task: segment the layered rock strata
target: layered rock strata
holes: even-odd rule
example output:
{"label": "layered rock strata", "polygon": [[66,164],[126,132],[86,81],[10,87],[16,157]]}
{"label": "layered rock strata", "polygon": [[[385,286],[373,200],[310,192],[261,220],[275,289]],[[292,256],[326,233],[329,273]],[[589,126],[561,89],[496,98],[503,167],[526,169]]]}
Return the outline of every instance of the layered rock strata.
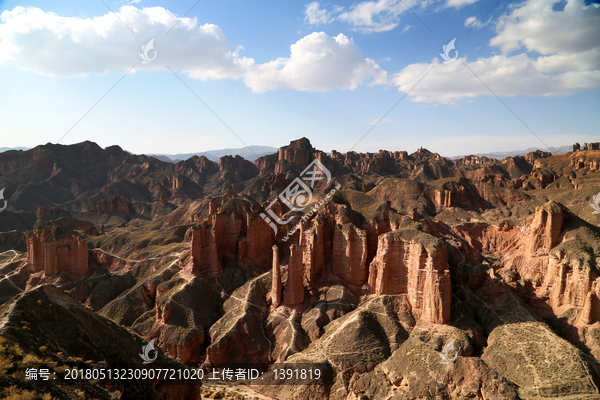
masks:
{"label": "layered rock strata", "polygon": [[451,292],[450,274],[446,246],[441,240],[429,235],[417,231],[403,230],[398,230],[380,236],[377,253],[370,266],[369,285],[372,294],[377,296],[384,295],[408,294],[408,298],[412,308],[412,312],[416,319],[438,324],[444,324],[450,322]]}
{"label": "layered rock strata", "polygon": [[287,280],[283,289],[283,300],[286,305],[293,307],[300,305],[304,302],[304,285],[303,280],[304,274],[304,270],[302,262],[303,254],[302,246],[297,245],[290,245],[290,256],[287,271],[288,273]]}
{"label": "layered rock strata", "polygon": [[27,262],[29,273],[35,273],[43,270],[46,275],[53,275],[63,271],[67,271],[75,275],[82,277],[88,275],[88,252],[87,239],[75,233],[70,233],[59,227],[52,228],[40,229],[26,232],[27,244]]}
{"label": "layered rock strata", "polygon": [[221,273],[222,269],[218,256],[216,235],[212,225],[205,222],[199,226],[199,228],[192,231],[191,249],[194,266],[193,271],[197,275],[207,272],[214,277],[218,277]]}

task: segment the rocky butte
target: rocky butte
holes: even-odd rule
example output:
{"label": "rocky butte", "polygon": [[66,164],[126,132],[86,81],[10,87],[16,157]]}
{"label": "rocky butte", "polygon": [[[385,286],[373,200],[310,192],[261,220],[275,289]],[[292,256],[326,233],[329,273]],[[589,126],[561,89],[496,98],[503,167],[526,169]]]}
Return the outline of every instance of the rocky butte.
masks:
{"label": "rocky butte", "polygon": [[[272,381],[272,374],[244,389],[238,396],[290,399],[372,400],[397,399],[600,399],[600,217],[598,204],[600,152],[597,143],[575,144],[571,153],[556,156],[542,150],[500,160],[475,155],[452,160],[422,148],[414,152],[382,150],[368,153],[316,150],[305,137],[251,162],[231,155],[214,162],[202,156],[170,164],[149,156],[129,154],[116,145],[103,149],[91,141],[69,146],[48,144],[26,151],[0,153],[0,184],[10,202],[0,222],[0,372],[0,398],[14,392],[35,391],[41,398],[43,387],[24,381],[19,362],[33,358],[63,362],[140,362],[141,345],[154,341],[162,361],[178,368],[204,368],[239,363],[325,365],[331,379],[324,384],[287,385]],[[213,394],[203,386],[176,386],[156,381],[131,386],[130,398],[199,399]],[[332,176],[310,185],[310,193],[286,191],[315,159],[325,166]],[[100,380],[82,385],[91,398],[111,399],[126,390]],[[52,383],[48,388],[55,398],[72,398],[77,389]],[[285,193],[309,198],[304,208],[290,209]]]}

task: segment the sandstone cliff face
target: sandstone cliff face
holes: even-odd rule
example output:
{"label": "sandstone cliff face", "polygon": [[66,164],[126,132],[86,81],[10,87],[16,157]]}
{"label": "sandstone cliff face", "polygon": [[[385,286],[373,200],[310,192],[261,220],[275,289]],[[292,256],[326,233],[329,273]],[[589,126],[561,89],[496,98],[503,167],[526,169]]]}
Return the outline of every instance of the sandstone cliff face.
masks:
{"label": "sandstone cliff face", "polygon": [[222,269],[219,259],[217,249],[217,240],[213,226],[206,223],[202,223],[199,228],[192,231],[191,251],[194,265],[193,272],[194,274],[199,276],[205,273],[217,278],[220,274]]}
{"label": "sandstone cliff face", "polygon": [[450,319],[451,295],[450,275],[446,248],[442,241],[429,235],[410,231],[398,230],[380,236],[377,254],[370,265],[369,285],[371,292],[375,295],[394,294],[407,294],[412,308],[412,312],[416,319],[438,324],[448,323]]}
{"label": "sandstone cliff face", "polygon": [[62,210],[61,209],[56,207],[48,209],[43,205],[38,205],[37,207],[37,211],[36,216],[38,220],[45,220],[54,219],[60,214]]}
{"label": "sandstone cliff face", "polygon": [[565,214],[563,207],[557,203],[552,201],[543,206],[537,207],[535,217],[533,221],[529,233],[530,253],[547,253],[559,243],[559,239],[562,231]]}
{"label": "sandstone cliff face", "polygon": [[577,217],[571,214],[559,203],[552,201],[536,208],[534,215],[525,220],[519,228],[503,225],[496,227],[483,224],[470,224],[455,227],[455,231],[463,234],[466,241],[478,251],[486,250],[496,255],[501,261],[501,270],[514,272],[523,280],[513,284],[538,314],[546,318],[555,315],[560,315],[570,308],[578,309],[581,313],[577,320],[581,323],[589,324],[599,320],[597,285],[599,277],[587,258],[581,258],[569,246],[578,246],[578,239],[564,240],[566,219],[576,222]]}
{"label": "sandstone cliff face", "polygon": [[70,234],[65,230],[59,227],[52,229],[47,228],[26,232],[28,253],[27,260],[28,268],[30,273],[35,273],[43,270],[46,275],[54,275],[62,271],[67,271],[77,276],[82,277],[88,275],[88,254],[87,239],[81,237],[77,234]]}
{"label": "sandstone cliff face", "polygon": [[347,283],[351,285],[360,286],[365,283],[368,276],[368,269],[366,265],[367,253],[367,237],[366,232],[356,227],[351,222],[343,225],[336,225],[333,242],[333,272]]}
{"label": "sandstone cliff face", "polygon": [[331,233],[334,223],[333,219],[327,216],[319,216],[311,221],[309,228],[303,231],[300,244],[302,245],[304,250],[303,261],[306,281],[313,286],[319,278],[323,276],[327,264],[331,263],[331,254],[329,246],[331,242]]}
{"label": "sandstone cliff face", "polygon": [[129,211],[129,206],[126,200],[121,199],[119,195],[115,194],[109,199],[104,199],[98,202],[96,206],[97,213],[113,213],[119,211],[129,216],[130,209]]}
{"label": "sandstone cliff face", "polygon": [[314,158],[313,152],[315,151],[306,137],[298,140],[290,142],[290,145],[280,148],[279,153],[278,160],[275,166],[275,173],[284,173],[291,167],[302,171]]}
{"label": "sandstone cliff face", "polygon": [[266,262],[270,259],[271,251],[274,241],[274,235],[271,228],[262,217],[247,212],[246,217],[246,227],[245,238],[242,236],[239,240],[239,245],[238,260],[240,265],[252,264],[256,265],[260,265]]}
{"label": "sandstone cliff face", "polygon": [[465,188],[461,186],[461,187],[455,189],[449,190],[437,190],[433,193],[435,193],[434,201],[437,207],[442,209],[444,208],[448,208],[459,205],[465,205],[467,198]]}
{"label": "sandstone cliff face", "polygon": [[549,251],[559,243],[564,220],[564,209],[557,202],[550,202],[537,208],[535,214],[523,223],[522,227],[517,228],[504,224],[497,226],[482,224],[467,224],[455,227],[454,231],[463,236],[470,246],[479,251],[486,250],[498,255],[502,260],[504,269],[512,269],[518,272],[524,279],[533,279],[540,276],[542,265],[547,265],[549,258]]}
{"label": "sandstone cliff face", "polygon": [[278,247],[274,244],[273,249],[272,277],[271,299],[271,303],[273,308],[277,308],[281,304],[282,298],[282,293],[283,289],[281,275],[279,256],[279,251]]}
{"label": "sandstone cliff face", "polygon": [[238,240],[242,231],[242,225],[245,225],[241,216],[236,213],[227,214],[224,213],[211,216],[211,224],[215,232],[216,241],[217,245],[218,259],[223,261],[223,257],[234,258],[237,253]]}
{"label": "sandstone cliff face", "polygon": [[303,255],[302,247],[297,245],[290,245],[290,256],[287,269],[288,274],[286,282],[283,289],[283,300],[286,305],[293,307],[300,305],[304,302],[304,285],[303,283],[304,273],[302,261]]}
{"label": "sandstone cliff face", "polygon": [[259,175],[268,175],[272,174],[275,170],[275,166],[278,160],[279,154],[271,154],[259,158],[255,160],[255,164],[259,171]]}
{"label": "sandstone cliff face", "polygon": [[220,158],[219,163],[219,171],[235,171],[241,175],[245,179],[250,179],[257,175],[259,171],[257,167],[251,162],[246,160],[237,154],[235,157],[229,156],[224,156]]}
{"label": "sandstone cliff face", "polygon": [[274,192],[279,193],[285,189],[293,180],[288,178],[286,174],[273,174],[268,176],[267,176],[261,190],[270,193]]}
{"label": "sandstone cliff face", "polygon": [[[221,207],[221,212],[209,215],[209,222],[214,232],[214,240],[217,253],[217,259],[220,263],[225,259],[237,262],[240,266],[261,265],[271,259],[271,248],[274,243],[274,234],[271,228],[259,214],[258,208],[254,209],[247,201],[240,198],[234,198]],[[213,205],[210,210],[217,211]]]}

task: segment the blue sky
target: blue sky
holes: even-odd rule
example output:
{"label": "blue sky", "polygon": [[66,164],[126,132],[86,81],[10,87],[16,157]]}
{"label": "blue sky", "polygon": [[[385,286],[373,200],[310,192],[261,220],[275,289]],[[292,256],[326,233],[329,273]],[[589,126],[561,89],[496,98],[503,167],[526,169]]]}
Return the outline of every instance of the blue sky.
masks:
{"label": "blue sky", "polygon": [[[382,0],[347,2],[252,1],[202,0],[188,13],[195,1],[166,2],[142,0],[134,3],[105,0],[116,16],[100,1],[0,1],[0,127],[2,147],[32,146],[60,140],[65,145],[90,139],[104,147],[115,144],[137,153],[187,153],[254,144],[278,147],[306,135],[317,149],[342,151],[415,150],[421,146],[447,156],[599,141],[600,112],[600,7],[585,0],[500,1],[492,0]],[[154,38],[154,50],[147,53],[153,61],[142,65],[141,47]],[[448,54],[454,61],[444,64],[442,47],[455,38],[455,49]],[[219,118],[214,115],[195,95],[201,98]],[[82,118],[104,96],[102,100]]]}

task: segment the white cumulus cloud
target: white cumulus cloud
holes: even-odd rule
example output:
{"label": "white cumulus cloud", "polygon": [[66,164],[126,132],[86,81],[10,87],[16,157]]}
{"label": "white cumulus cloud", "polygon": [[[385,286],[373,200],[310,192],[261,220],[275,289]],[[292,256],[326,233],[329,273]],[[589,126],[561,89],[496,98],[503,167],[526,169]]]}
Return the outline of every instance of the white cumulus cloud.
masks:
{"label": "white cumulus cloud", "polygon": [[[556,0],[528,0],[500,18],[496,26],[496,36],[489,41],[490,46],[499,47],[503,54],[468,62],[464,57],[449,64],[440,64],[438,58],[429,63],[411,64],[391,78],[402,92],[408,92],[426,72],[435,67],[409,94],[412,101],[425,102],[451,103],[464,98],[475,98],[482,95],[492,95],[491,90],[499,96],[553,96],[568,95],[577,91],[600,87],[600,9],[598,5],[585,5],[583,0],[568,0],[563,11],[553,11]],[[470,18],[466,21],[473,26],[475,20]],[[477,75],[490,89],[486,87],[473,73]],[[515,50],[521,53],[511,55]]]}
{"label": "white cumulus cloud", "polygon": [[309,24],[314,25],[325,24],[329,23],[333,21],[333,19],[330,12],[324,9],[320,9],[320,3],[315,1],[306,5],[305,12],[305,20],[309,22]]}
{"label": "white cumulus cloud", "polygon": [[[0,65],[23,69],[50,76],[86,76],[92,74],[104,74],[110,71],[126,71],[133,67],[149,71],[167,70],[167,64],[173,71],[180,71],[200,80],[241,79],[256,93],[284,87],[300,90],[314,90],[353,89],[364,83],[387,83],[387,74],[373,60],[363,57],[357,45],[343,34],[331,37],[322,32],[310,34],[292,45],[290,56],[262,64],[256,64],[254,59],[240,55],[243,47],[230,44],[221,28],[213,24],[197,25],[196,18],[183,18],[177,25],[178,17],[162,7],[138,8],[127,4],[116,13],[119,19],[110,13],[92,18],[63,17],[37,8],[17,7],[0,15]],[[142,52],[141,47],[154,38],[154,51],[150,51],[149,58],[156,56],[154,61],[144,65],[138,54]]]}
{"label": "white cumulus cloud", "polygon": [[479,0],[447,0],[445,6],[447,7],[451,7],[460,8],[464,6],[472,4],[478,1]]}
{"label": "white cumulus cloud", "polygon": [[338,18],[352,25],[354,29],[360,32],[367,33],[388,31],[393,29],[400,24],[400,16],[403,12],[408,11],[407,6],[413,6],[415,1],[410,0],[404,3],[400,0],[377,0],[375,1],[365,1],[355,4],[347,11],[340,14]]}
{"label": "white cumulus cloud", "polygon": [[343,7],[337,6],[333,6],[331,10],[323,9],[318,1],[307,4],[305,11],[305,20],[312,25],[316,25],[330,23],[337,20],[350,24],[355,31],[367,34],[377,32],[382,32],[391,30],[398,26],[400,22],[400,15],[405,12],[409,11],[408,7],[423,7],[428,4],[428,0],[423,1],[419,0],[369,0],[353,4],[346,12]]}
{"label": "white cumulus cloud", "polygon": [[[196,78],[205,79],[238,78],[255,62],[251,59],[239,56],[238,52],[229,44],[223,32],[218,26],[211,24],[196,26],[196,19],[184,18],[168,35],[164,34],[177,23],[178,16],[161,7],[139,9],[127,4],[116,13],[126,26],[111,13],[93,18],[62,17],[36,8],[17,7],[11,11],[4,11],[0,16],[0,64],[52,76],[84,76],[95,73],[102,74],[116,70],[125,71],[136,65],[136,69],[152,70],[165,69],[166,63],[173,69],[184,71]],[[154,62],[143,65],[139,56],[142,46],[155,37],[154,46],[158,57]],[[129,27],[137,34],[132,33]]]}
{"label": "white cumulus cloud", "polygon": [[283,87],[299,90],[322,91],[327,91],[335,89],[353,89],[366,82],[373,84],[387,84],[387,73],[376,64],[373,60],[363,57],[358,47],[353,40],[340,33],[337,37],[331,37],[322,32],[315,32],[301,39],[291,46],[291,57],[278,59],[255,67],[246,76],[246,84],[256,92],[263,92]]}

